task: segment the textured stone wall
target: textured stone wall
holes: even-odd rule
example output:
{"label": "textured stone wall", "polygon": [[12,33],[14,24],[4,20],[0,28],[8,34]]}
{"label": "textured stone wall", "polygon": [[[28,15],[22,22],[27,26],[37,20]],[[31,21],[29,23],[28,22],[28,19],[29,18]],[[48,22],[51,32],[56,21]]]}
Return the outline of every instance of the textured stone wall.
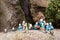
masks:
{"label": "textured stone wall", "polygon": [[[0,0],[0,12],[1,10],[0,15],[0,25],[1,29],[0,30],[4,30],[2,29],[7,28],[8,29],[10,27],[18,27],[18,24],[22,22],[22,21],[26,19],[28,21],[32,22],[35,21],[33,22],[39,21],[40,18],[44,18],[45,20],[44,11],[45,13],[45,8],[48,6],[49,0],[37,0],[39,1],[35,0],[28,0],[30,1],[27,0],[23,1],[25,0]],[[21,4],[21,6],[17,5],[21,3],[18,2],[21,1],[22,6]]]}
{"label": "textured stone wall", "polygon": [[48,7],[49,1],[50,0],[30,0],[30,10],[33,17],[34,22],[35,21],[39,21],[40,17],[41,18],[45,19],[45,15],[44,17],[46,7]]}
{"label": "textured stone wall", "polygon": [[17,6],[17,2],[19,1],[15,0],[0,0],[0,11],[1,9],[0,18],[0,32],[2,30],[3,32],[4,28],[10,29],[8,28],[14,27],[18,27],[18,24],[22,22],[24,19],[25,21],[23,12],[20,6],[17,11],[17,8],[14,8]]}

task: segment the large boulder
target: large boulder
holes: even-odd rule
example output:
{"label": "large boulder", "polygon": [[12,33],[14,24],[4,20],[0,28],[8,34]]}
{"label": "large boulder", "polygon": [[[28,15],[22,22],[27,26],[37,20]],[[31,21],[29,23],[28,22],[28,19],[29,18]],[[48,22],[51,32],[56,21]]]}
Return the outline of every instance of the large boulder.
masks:
{"label": "large boulder", "polygon": [[[18,1],[12,0],[0,0],[0,12],[1,10],[0,15],[0,31],[3,31],[6,27],[8,29],[14,27],[18,27],[18,24],[22,22],[24,19],[24,15],[22,10],[20,6],[17,11],[16,8],[15,9],[17,2]],[[14,2],[14,3],[13,4],[13,2]],[[17,7],[18,7],[18,6],[17,5]]]}
{"label": "large boulder", "polygon": [[[43,33],[44,32],[38,31],[38,30],[28,30],[28,32],[27,31],[15,31],[15,32],[8,32],[8,33],[4,33],[2,32],[2,33],[0,33],[1,36],[0,36],[0,40],[57,40],[60,39],[60,37],[59,37],[59,33],[57,32],[55,33],[56,35],[52,35],[48,33]],[[57,35],[58,34],[58,35]],[[57,37],[58,36],[58,37]]]}
{"label": "large boulder", "polygon": [[50,0],[30,0],[30,2],[33,6],[35,4],[41,7],[47,7],[50,2]]}
{"label": "large boulder", "polygon": [[[41,18],[45,19],[44,12],[45,12],[45,8],[48,6],[49,0],[37,0],[39,1],[35,0],[27,0],[23,1],[25,0],[0,0],[0,30],[3,30],[5,28],[14,27],[18,27],[18,24],[22,22],[22,21],[26,19],[28,21],[29,21],[33,22],[34,20],[34,22],[39,21],[40,17]],[[20,2],[21,1],[21,4],[23,5],[19,6]],[[29,5],[29,3],[30,3],[30,4]],[[18,4],[18,5],[17,6],[17,4]],[[22,7],[22,8],[21,9],[21,7]]]}
{"label": "large boulder", "polygon": [[[39,20],[41,17],[41,15],[44,20],[45,19],[45,15],[44,17],[46,7],[48,7],[48,5],[50,1],[51,0],[30,0],[30,10],[33,17],[34,22],[35,21],[39,21]],[[44,16],[42,16],[42,15],[43,15]],[[38,17],[37,18],[37,16],[38,16]]]}

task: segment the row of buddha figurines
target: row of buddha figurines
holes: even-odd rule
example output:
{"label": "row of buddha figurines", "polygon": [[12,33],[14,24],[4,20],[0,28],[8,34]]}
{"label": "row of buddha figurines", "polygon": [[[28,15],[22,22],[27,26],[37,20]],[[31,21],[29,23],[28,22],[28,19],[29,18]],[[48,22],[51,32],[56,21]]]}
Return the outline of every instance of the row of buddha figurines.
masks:
{"label": "row of buddha figurines", "polygon": [[[38,29],[40,29],[40,30],[46,30],[47,31],[53,30],[54,28],[51,22],[50,23],[48,23],[45,21],[46,20],[40,19],[40,21],[35,23],[34,26],[32,24],[29,23],[29,24],[24,21],[22,22],[22,24],[20,23],[18,27],[18,30],[28,30],[28,29],[32,29],[32,28],[36,30]],[[15,28],[13,27],[12,30],[15,30]],[[5,32],[7,31],[7,29],[4,29]],[[34,27],[34,28],[33,27]]]}

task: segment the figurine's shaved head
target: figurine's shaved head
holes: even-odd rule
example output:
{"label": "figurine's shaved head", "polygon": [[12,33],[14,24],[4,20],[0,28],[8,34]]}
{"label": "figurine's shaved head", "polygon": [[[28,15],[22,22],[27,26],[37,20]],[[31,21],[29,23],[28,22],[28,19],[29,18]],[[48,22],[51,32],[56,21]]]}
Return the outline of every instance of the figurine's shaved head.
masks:
{"label": "figurine's shaved head", "polygon": [[38,23],[39,22],[36,22],[36,26]]}
{"label": "figurine's shaved head", "polygon": [[25,21],[22,22],[25,23]]}
{"label": "figurine's shaved head", "polygon": [[46,23],[45,19],[43,22]]}
{"label": "figurine's shaved head", "polygon": [[51,25],[53,23],[50,22],[49,24]]}
{"label": "figurine's shaved head", "polygon": [[19,25],[21,25],[20,23]]}
{"label": "figurine's shaved head", "polygon": [[4,32],[7,32],[7,29],[5,27]]}
{"label": "figurine's shaved head", "polygon": [[40,19],[40,21],[43,21],[43,19]]}
{"label": "figurine's shaved head", "polygon": [[29,24],[30,28],[32,25],[33,24]]}
{"label": "figurine's shaved head", "polygon": [[46,25],[49,25],[49,23],[46,23]]}

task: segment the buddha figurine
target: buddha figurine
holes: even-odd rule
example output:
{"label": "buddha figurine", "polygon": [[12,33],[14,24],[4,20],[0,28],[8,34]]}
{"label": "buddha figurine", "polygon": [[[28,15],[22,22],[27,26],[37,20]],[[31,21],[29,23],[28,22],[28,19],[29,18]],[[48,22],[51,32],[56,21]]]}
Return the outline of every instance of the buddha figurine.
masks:
{"label": "buddha figurine", "polygon": [[51,22],[49,24],[50,30],[53,30],[54,28]]}
{"label": "buddha figurine", "polygon": [[4,30],[5,34],[7,31],[6,27]]}
{"label": "buddha figurine", "polygon": [[22,26],[24,26],[25,22],[24,20],[22,23]]}
{"label": "buddha figurine", "polygon": [[32,29],[32,24],[29,24],[29,29]]}
{"label": "buddha figurine", "polygon": [[36,30],[40,28],[38,24],[38,22],[36,22],[34,26],[35,31]]}
{"label": "buddha figurine", "polygon": [[44,19],[40,19],[39,25],[41,30],[45,30],[45,24],[43,20]]}
{"label": "buddha figurine", "polygon": [[12,30],[13,31],[16,29],[13,27]]}
{"label": "buddha figurine", "polygon": [[21,24],[19,24],[18,30],[23,30],[23,28]]}

